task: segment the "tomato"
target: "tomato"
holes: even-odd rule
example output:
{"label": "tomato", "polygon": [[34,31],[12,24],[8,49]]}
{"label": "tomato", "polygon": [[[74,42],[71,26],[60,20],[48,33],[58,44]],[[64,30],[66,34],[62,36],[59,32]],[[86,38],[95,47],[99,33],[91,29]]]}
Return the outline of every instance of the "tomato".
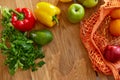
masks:
{"label": "tomato", "polygon": [[112,35],[116,36],[120,36],[120,19],[117,19],[112,21],[111,20],[109,30]]}
{"label": "tomato", "polygon": [[113,10],[112,11],[110,14],[111,18],[116,19],[120,18],[120,8],[117,8]]}

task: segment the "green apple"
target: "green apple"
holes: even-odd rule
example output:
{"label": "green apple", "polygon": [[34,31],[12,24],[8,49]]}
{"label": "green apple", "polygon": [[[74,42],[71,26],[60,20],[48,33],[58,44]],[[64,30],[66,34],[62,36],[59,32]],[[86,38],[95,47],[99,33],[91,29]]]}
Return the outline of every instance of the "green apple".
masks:
{"label": "green apple", "polygon": [[84,6],[88,8],[90,8],[94,7],[98,4],[98,0],[78,0],[78,2],[79,2]]}
{"label": "green apple", "polygon": [[75,3],[73,4],[71,4],[68,9],[68,20],[72,23],[77,23],[81,21],[79,20],[82,20],[84,16],[85,12],[84,7],[82,5]]}

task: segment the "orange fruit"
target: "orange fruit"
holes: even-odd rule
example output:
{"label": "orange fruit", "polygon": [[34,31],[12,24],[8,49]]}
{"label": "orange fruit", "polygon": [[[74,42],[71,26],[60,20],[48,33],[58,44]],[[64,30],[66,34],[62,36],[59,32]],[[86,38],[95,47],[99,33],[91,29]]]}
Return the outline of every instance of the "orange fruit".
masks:
{"label": "orange fruit", "polygon": [[113,19],[117,19],[120,18],[120,8],[115,8],[117,9],[112,10],[110,14],[110,15]]}
{"label": "orange fruit", "polygon": [[117,19],[112,21],[111,20],[109,30],[112,35],[116,36],[120,36],[120,19]]}
{"label": "orange fruit", "polygon": [[71,2],[73,0],[59,0],[62,2]]}

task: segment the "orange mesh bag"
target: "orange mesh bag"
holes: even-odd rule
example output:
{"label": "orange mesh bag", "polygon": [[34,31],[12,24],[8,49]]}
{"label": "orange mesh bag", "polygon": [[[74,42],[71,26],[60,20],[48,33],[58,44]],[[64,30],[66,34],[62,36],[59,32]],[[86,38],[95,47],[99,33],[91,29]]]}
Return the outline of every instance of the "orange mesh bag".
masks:
{"label": "orange mesh bag", "polygon": [[89,19],[85,20],[82,23],[81,21],[80,36],[82,41],[84,45],[88,52],[89,56],[90,59],[93,65],[94,70],[104,73],[106,75],[113,75],[115,79],[116,80],[120,80],[119,69],[120,71],[120,61],[119,61],[116,63],[112,63],[105,60],[102,54],[103,54],[103,52],[106,46],[112,44],[120,44],[120,37],[116,37],[118,38],[111,36],[111,35],[108,30],[109,24],[109,23],[111,19],[109,15],[110,12],[114,9],[120,7],[120,0],[104,0],[105,3],[104,4],[100,6],[99,10],[92,15],[91,16]]}

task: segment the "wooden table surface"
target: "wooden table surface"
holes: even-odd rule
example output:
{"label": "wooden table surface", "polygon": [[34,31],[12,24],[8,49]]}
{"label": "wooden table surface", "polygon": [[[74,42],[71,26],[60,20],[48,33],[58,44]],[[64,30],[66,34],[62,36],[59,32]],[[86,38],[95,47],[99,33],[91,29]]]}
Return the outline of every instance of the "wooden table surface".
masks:
{"label": "wooden table surface", "polygon": [[[37,2],[44,1],[49,2],[57,6],[61,9],[60,22],[61,23],[57,26],[52,27],[54,28],[50,28],[54,35],[54,40],[49,44],[43,47],[46,56],[45,59],[46,64],[41,68],[39,68],[39,70],[35,72],[31,72],[30,70],[26,71],[17,71],[15,75],[14,76],[10,76],[8,72],[8,68],[3,64],[4,60],[4,59],[0,54],[0,80],[114,80],[112,76],[106,76],[103,74],[99,73],[98,72],[96,76],[96,72],[92,69],[92,66],[85,48],[84,47],[80,39],[79,30],[80,32],[80,24],[72,24],[68,21],[67,16],[67,10],[70,4],[74,3],[73,2],[69,3],[62,3],[57,0],[0,0],[0,5],[15,9],[17,7],[26,7],[32,10],[33,11]],[[94,8],[90,9],[85,9],[86,11],[85,18],[87,18],[94,12],[98,9],[100,5],[104,3],[103,0],[99,0],[99,4]],[[47,28],[41,24],[38,22],[37,21],[35,28],[36,29]],[[99,77],[99,79],[96,78]]]}

